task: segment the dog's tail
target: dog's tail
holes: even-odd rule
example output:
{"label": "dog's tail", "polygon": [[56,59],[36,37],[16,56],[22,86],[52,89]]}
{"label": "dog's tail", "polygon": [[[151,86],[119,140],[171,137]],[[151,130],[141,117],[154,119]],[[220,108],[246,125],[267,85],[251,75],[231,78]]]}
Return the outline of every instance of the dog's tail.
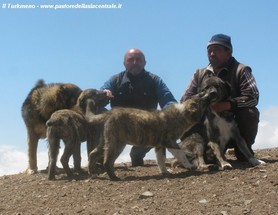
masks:
{"label": "dog's tail", "polygon": [[40,88],[46,85],[43,79],[39,79],[36,84],[35,87],[36,88]]}
{"label": "dog's tail", "polygon": [[51,119],[47,120],[46,125],[48,127],[55,126],[59,126],[63,125],[63,120],[54,118],[49,118]]}

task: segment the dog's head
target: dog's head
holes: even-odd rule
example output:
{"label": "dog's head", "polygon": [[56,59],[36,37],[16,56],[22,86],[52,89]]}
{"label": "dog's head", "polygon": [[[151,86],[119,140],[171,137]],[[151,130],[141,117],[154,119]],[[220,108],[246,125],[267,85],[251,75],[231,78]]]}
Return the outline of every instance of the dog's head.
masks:
{"label": "dog's head", "polygon": [[69,83],[65,84],[59,84],[59,91],[58,95],[61,97],[60,101],[64,101],[66,103],[66,107],[69,108],[73,107],[76,104],[77,100],[77,99],[82,91],[79,87],[73,84]]}
{"label": "dog's head", "polygon": [[[84,114],[89,111],[95,114],[102,111],[98,111],[105,108],[103,107],[105,106],[109,103],[109,99],[104,91],[100,91],[95,89],[87,89],[83,91],[82,92],[78,98],[77,103],[77,105],[81,110]],[[86,109],[89,108],[89,110]]]}
{"label": "dog's head", "polygon": [[230,96],[231,88],[229,84],[229,83],[222,81],[219,77],[215,76],[212,72],[207,70],[201,83],[201,85],[199,89],[199,96],[205,100],[210,104],[213,104],[226,99]]}

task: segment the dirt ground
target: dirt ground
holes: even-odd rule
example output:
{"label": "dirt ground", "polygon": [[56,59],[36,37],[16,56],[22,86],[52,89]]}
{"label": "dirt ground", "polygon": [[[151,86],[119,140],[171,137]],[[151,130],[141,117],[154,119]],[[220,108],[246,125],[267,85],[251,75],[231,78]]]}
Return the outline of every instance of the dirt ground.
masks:
{"label": "dirt ground", "polygon": [[[166,215],[179,214],[212,214],[229,215],[248,214],[253,215],[278,214],[278,148],[256,150],[256,156],[266,162],[267,164],[252,168],[246,163],[240,163],[235,160],[233,155],[228,155],[228,159],[235,168],[231,170],[203,172],[191,171],[180,168],[174,169],[172,175],[167,177],[159,175],[157,166],[153,160],[147,161],[145,167],[130,167],[129,163],[116,164],[116,174],[125,180],[116,182],[109,180],[105,173],[96,179],[89,179],[88,174],[78,175],[73,179],[67,179],[64,174],[56,175],[57,181],[48,181],[46,171],[33,175],[19,174],[0,177],[0,214],[26,215],[35,214],[61,215],[66,214],[106,214],[110,215],[126,214],[162,214]],[[170,169],[170,160],[166,160]]]}

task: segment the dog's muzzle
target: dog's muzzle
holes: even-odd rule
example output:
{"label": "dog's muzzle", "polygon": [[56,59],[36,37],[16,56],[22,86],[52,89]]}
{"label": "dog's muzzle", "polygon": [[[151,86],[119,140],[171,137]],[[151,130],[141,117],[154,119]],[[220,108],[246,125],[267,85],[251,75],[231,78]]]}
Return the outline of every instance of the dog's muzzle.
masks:
{"label": "dog's muzzle", "polygon": [[203,91],[200,93],[199,94],[199,95],[201,99],[205,104],[209,105],[213,103],[218,102],[219,98],[219,96],[217,90],[213,90],[213,89],[211,90]]}

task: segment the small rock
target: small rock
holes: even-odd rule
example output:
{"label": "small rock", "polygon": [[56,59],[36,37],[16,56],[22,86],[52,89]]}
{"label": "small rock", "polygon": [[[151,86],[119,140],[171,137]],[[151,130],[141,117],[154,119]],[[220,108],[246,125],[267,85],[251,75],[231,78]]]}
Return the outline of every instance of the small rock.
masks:
{"label": "small rock", "polygon": [[203,199],[199,201],[199,203],[206,204],[208,201],[205,199]]}
{"label": "small rock", "polygon": [[253,201],[251,200],[245,200],[244,204],[247,205],[248,205]]}
{"label": "small rock", "polygon": [[143,198],[147,198],[155,196],[154,195],[152,192],[148,191],[145,192],[140,195],[141,200]]}

